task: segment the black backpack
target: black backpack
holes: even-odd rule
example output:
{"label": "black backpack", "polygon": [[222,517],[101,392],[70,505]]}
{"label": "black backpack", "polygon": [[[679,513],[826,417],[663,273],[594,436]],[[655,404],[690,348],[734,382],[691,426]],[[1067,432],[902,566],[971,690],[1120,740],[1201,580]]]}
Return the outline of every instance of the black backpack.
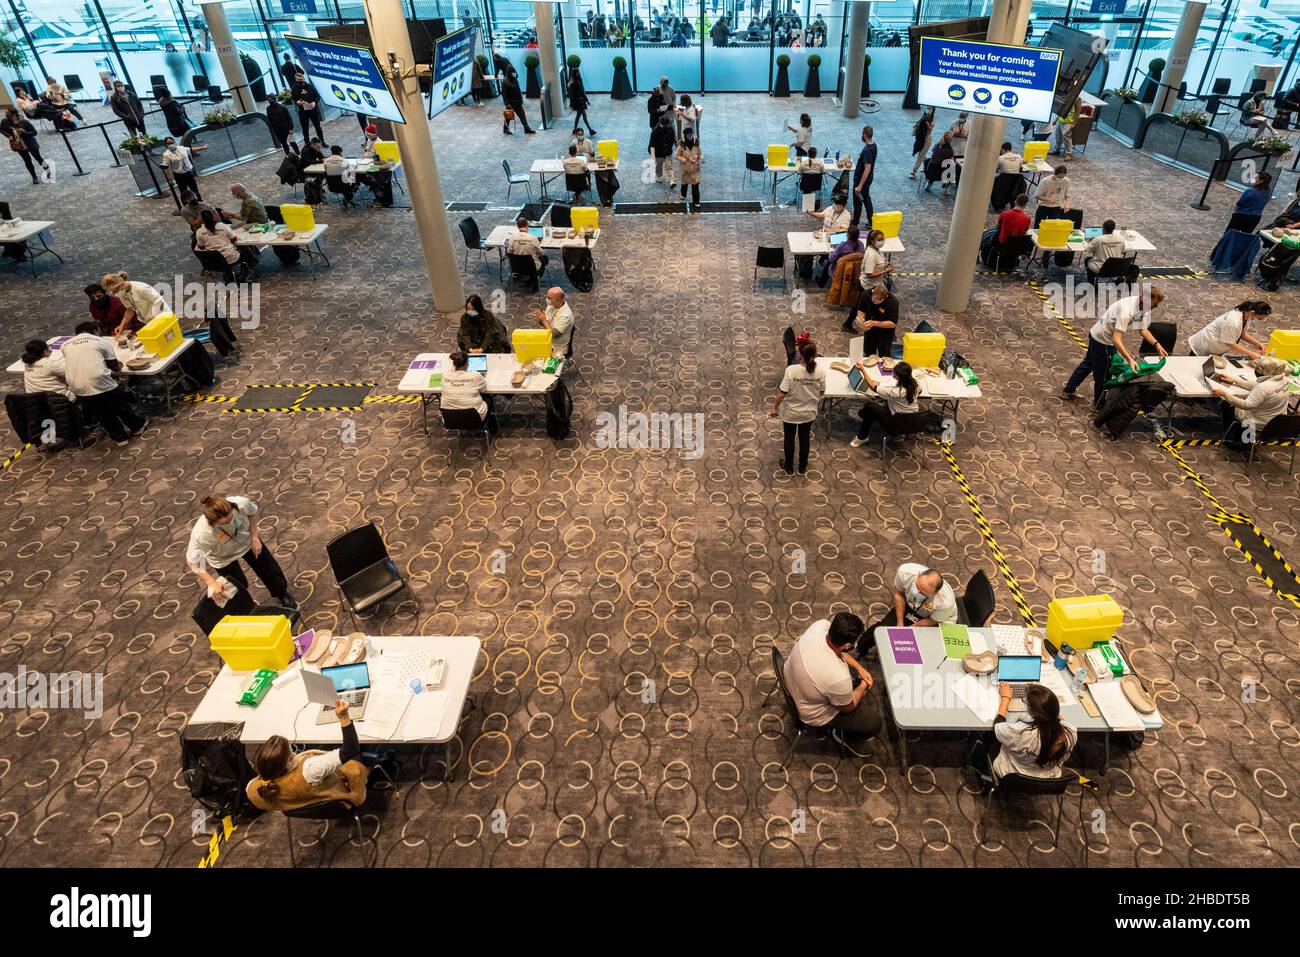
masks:
{"label": "black backpack", "polygon": [[579,291],[588,292],[593,288],[594,282],[592,255],[589,248],[582,246],[567,246],[562,249],[564,270],[571,284]]}
{"label": "black backpack", "polygon": [[556,384],[546,395],[546,430],[549,437],[556,439],[564,439],[570,434],[573,405],[571,396],[562,380],[557,380]]}
{"label": "black backpack", "polygon": [[228,815],[238,824],[246,823],[262,813],[247,800],[245,787],[256,775],[246,757],[240,737],[243,723],[212,722],[187,725],[181,733],[183,779],[192,796],[199,804],[213,812],[218,821],[209,823],[209,832],[217,827],[221,818]]}

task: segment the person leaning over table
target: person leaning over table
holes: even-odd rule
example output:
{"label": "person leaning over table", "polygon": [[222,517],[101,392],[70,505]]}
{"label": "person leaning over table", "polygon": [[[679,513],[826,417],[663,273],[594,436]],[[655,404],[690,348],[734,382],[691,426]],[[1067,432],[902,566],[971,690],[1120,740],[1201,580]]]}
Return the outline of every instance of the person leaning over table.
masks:
{"label": "person leaning over table", "polygon": [[1289,382],[1290,363],[1272,356],[1262,356],[1251,363],[1257,377],[1253,382],[1224,373],[1217,374],[1217,380],[1249,391],[1243,398],[1222,388],[1212,387],[1211,394],[1221,400],[1220,410],[1223,423],[1228,431],[1224,440],[1225,448],[1243,454],[1249,452],[1250,444],[1244,435],[1247,425],[1253,426],[1255,436],[1273,419],[1286,413],[1290,401]]}
{"label": "person leaning over table", "polygon": [[810,446],[811,430],[826,390],[826,370],[816,364],[817,346],[805,335],[798,344],[799,360],[786,368],[771,410],[771,417],[781,417],[783,429],[783,460],[780,467],[786,474],[793,474],[795,443],[797,437],[799,450],[798,473],[807,473]]}
{"label": "person leaning over table", "polygon": [[291,609],[298,608],[297,603],[290,594],[285,574],[258,532],[259,507],[247,497],[208,495],[201,500],[202,513],[192,528],[185,556],[186,565],[208,588],[209,598],[220,593],[219,576],[248,591],[248,579],[240,565],[241,560],[251,568],[279,605]]}
{"label": "person leaning over table", "polygon": [[259,197],[247,190],[242,184],[236,183],[230,187],[231,194],[241,202],[239,212],[231,218],[237,227],[255,224],[269,224],[269,217],[263,204]]}
{"label": "person leaning over table", "polygon": [[126,321],[138,319],[141,324],[146,323],[161,313],[169,311],[169,306],[158,291],[147,283],[131,280],[126,272],[122,272],[107,274],[101,278],[100,285],[106,292],[119,298],[126,310]]}
{"label": "person leaning over table", "polygon": [[849,444],[853,447],[859,447],[869,439],[873,427],[879,426],[887,435],[891,421],[896,415],[916,413],[920,411],[918,400],[920,389],[908,362],[900,362],[894,367],[891,381],[877,380],[872,374],[872,367],[861,361],[855,365],[863,374],[867,384],[884,403],[869,399],[864,402],[860,410],[861,423],[855,436]]}
{"label": "person leaning over table", "polygon": [[1060,397],[1073,400],[1077,387],[1091,374],[1094,382],[1093,408],[1100,410],[1105,384],[1109,379],[1112,355],[1118,350],[1133,372],[1137,372],[1138,360],[1127,348],[1123,339],[1123,332],[1137,329],[1145,341],[1154,345],[1160,356],[1168,356],[1167,352],[1149,331],[1152,311],[1164,301],[1163,291],[1158,286],[1151,286],[1134,295],[1116,301],[1090,329],[1087,351],[1084,358],[1073,371],[1062,390]]}
{"label": "person leaning over table", "polygon": [[1108,259],[1125,256],[1127,248],[1126,240],[1116,232],[1116,223],[1112,218],[1103,221],[1101,234],[1088,241],[1084,257],[1084,267],[1090,275],[1097,273]]}
{"label": "person leaning over table", "polygon": [[558,287],[550,287],[546,293],[547,304],[544,310],[534,310],[532,315],[539,325],[549,330],[552,335],[552,354],[557,357],[566,357],[570,346],[575,321],[571,307],[567,304],[563,290]]}
{"label": "person leaning over table", "polygon": [[35,339],[27,342],[22,357],[23,369],[23,388],[26,393],[51,393],[60,395],[72,402],[76,402],[76,395],[67,384],[65,360],[61,352],[52,352],[45,340]]}
{"label": "person leaning over table", "polygon": [[508,255],[528,255],[532,257],[538,276],[543,273],[549,261],[549,257],[543,253],[540,239],[530,233],[528,219],[522,216],[516,219],[517,231],[505,240],[505,250]]}
{"label": "person leaning over table", "polygon": [[846,734],[854,739],[875,737],[883,726],[882,719],[869,694],[874,679],[852,652],[864,632],[862,620],[849,612],[840,612],[831,620],[822,619],[811,624],[795,643],[784,663],[783,678],[801,721],[812,727],[831,727],[834,739],[858,756],[865,756],[845,739]]}
{"label": "person leaning over table", "polygon": [[299,155],[299,166],[305,176],[306,170],[311,166],[323,164],[325,158],[322,139],[313,136],[302,149]]}
{"label": "person leaning over table", "polygon": [[138,331],[143,325],[138,316],[127,317],[126,307],[118,297],[107,293],[99,283],[91,283],[83,289],[88,298],[88,310],[95,322],[100,335],[111,338]]}
{"label": "person leaning over table", "polygon": [[[1013,700],[1013,689],[1009,683],[999,682],[999,705],[990,734],[977,747],[977,755],[981,749],[992,759],[991,766],[994,778],[999,779],[1012,773],[1040,779],[1054,779],[1062,776],[1064,766],[1078,741],[1077,729],[1060,718],[1060,703],[1055,693],[1039,683],[1031,683],[1025,693],[1026,717],[1009,722],[1007,715]],[[976,757],[972,761],[982,779],[989,780],[983,763]]]}
{"label": "person leaning over table", "polygon": [[507,330],[500,320],[485,308],[480,296],[472,295],[467,298],[457,333],[457,346],[460,350],[470,354],[499,353],[509,353],[512,348]]}
{"label": "person leaning over table", "polygon": [[878,640],[878,629],[884,627],[932,627],[958,621],[957,599],[952,588],[938,571],[918,563],[903,563],[898,567],[893,584],[891,611],[867,629],[858,644],[858,655],[863,657]]}
{"label": "person leaning over table", "polygon": [[350,716],[347,703],[338,698],[334,706],[342,734],[342,746],[328,753],[317,750],[294,753],[286,737],[275,734],[257,748],[252,763],[257,776],[246,784],[246,795],[251,803],[260,810],[287,812],[328,801],[343,801],[355,808],[365,803],[369,770],[362,762],[357,730]]}
{"label": "person leaning over table", "polygon": [[1067,166],[1057,165],[1051,176],[1045,177],[1037,186],[1034,197],[1038,204],[1035,221],[1040,222],[1045,219],[1063,219],[1070,210],[1070,185]]}
{"label": "person leaning over table", "polygon": [[468,359],[465,352],[458,350],[449,355],[453,370],[444,374],[439,402],[442,409],[453,410],[471,409],[477,412],[489,433],[496,435],[500,429],[491,404],[491,396],[485,396],[486,380],[481,373],[468,370]]}
{"label": "person leaning over table", "polygon": [[1221,356],[1235,353],[1257,360],[1267,351],[1267,346],[1247,331],[1247,323],[1253,319],[1261,321],[1271,315],[1271,306],[1264,300],[1247,300],[1212,320],[1189,338],[1189,348],[1192,355],[1201,356]]}
{"label": "person leaning over table", "polygon": [[67,387],[76,395],[86,417],[102,426],[117,445],[125,446],[131,437],[141,434],[148,425],[148,419],[135,413],[129,397],[112,374],[122,367],[112,340],[98,335],[96,324],[88,320],[76,326],[75,335],[62,344],[60,351],[65,367]]}

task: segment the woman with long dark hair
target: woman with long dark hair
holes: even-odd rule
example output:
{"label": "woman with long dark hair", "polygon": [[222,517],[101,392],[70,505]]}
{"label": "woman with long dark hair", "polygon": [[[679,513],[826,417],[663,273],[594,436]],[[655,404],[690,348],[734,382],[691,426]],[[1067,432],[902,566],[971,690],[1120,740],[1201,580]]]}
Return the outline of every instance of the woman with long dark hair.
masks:
{"label": "woman with long dark hair", "polygon": [[914,141],[912,151],[914,159],[914,166],[908,178],[915,179],[919,168],[924,161],[926,152],[930,145],[935,119],[935,107],[929,107],[913,126]]}
{"label": "woman with long dark hair", "polygon": [[574,135],[578,134],[580,128],[584,126],[593,137],[597,134],[587,115],[589,100],[579,71],[573,67],[568,86],[568,95],[571,108],[574,114]]}
{"label": "woman with long dark hair", "polygon": [[511,346],[505,326],[485,307],[480,296],[475,294],[467,298],[457,334],[457,348],[468,354],[495,353],[506,353],[511,351]]}
{"label": "woman with long dark hair", "polygon": [[799,449],[798,474],[806,474],[808,466],[811,431],[826,389],[826,371],[817,365],[817,347],[810,339],[804,338],[798,345],[799,361],[787,367],[770,413],[772,418],[781,417],[783,425],[783,446],[784,456],[780,467],[788,474],[793,474],[795,441],[797,436]]}
{"label": "woman with long dark hair", "polygon": [[850,443],[852,447],[859,447],[867,441],[874,426],[878,426],[888,435],[891,421],[895,415],[919,412],[918,396],[920,387],[913,375],[912,367],[907,362],[899,362],[893,369],[892,381],[875,378],[872,373],[873,368],[860,362],[856,365],[863,373],[866,383],[884,402],[866,401],[859,413],[862,419],[857,435]]}
{"label": "woman with long dark hair", "polygon": [[1039,683],[1030,684],[1025,695],[1027,718],[1008,721],[1007,714],[1014,697],[1011,685],[1002,681],[999,685],[999,708],[993,727],[993,740],[989,745],[993,773],[996,779],[1012,773],[1031,777],[1051,779],[1061,777],[1064,765],[1078,741],[1077,730],[1060,718],[1060,704],[1054,692]]}

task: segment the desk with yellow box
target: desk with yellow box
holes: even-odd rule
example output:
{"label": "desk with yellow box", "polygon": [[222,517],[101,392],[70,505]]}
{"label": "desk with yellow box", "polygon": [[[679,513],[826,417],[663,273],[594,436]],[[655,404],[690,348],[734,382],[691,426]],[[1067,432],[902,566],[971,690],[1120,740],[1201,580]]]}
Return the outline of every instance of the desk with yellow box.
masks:
{"label": "desk with yellow box", "polygon": [[[1047,253],[1056,252],[1085,253],[1088,248],[1087,230],[1093,227],[1082,230],[1075,227],[1073,221],[1068,219],[1043,219],[1036,228],[1028,232],[1035,251],[1030,258],[1030,262],[1039,264],[1042,274],[1047,272]],[[1125,255],[1156,251],[1156,247],[1139,232],[1132,229],[1116,229],[1115,234],[1125,241]]]}
{"label": "desk with yellow box", "polygon": [[[777,190],[781,182],[800,174],[799,163],[800,158],[788,144],[770,144],[766,150],[766,171],[771,174],[771,193],[772,205],[776,205]],[[824,175],[840,174],[853,168],[854,157],[844,152],[837,161],[825,156],[818,156],[825,166]]]}
{"label": "desk with yellow box", "polygon": [[[182,335],[177,318],[171,313],[163,313],[144,326],[140,332],[124,340],[114,340],[114,345],[121,367],[118,373],[129,380],[158,378],[161,382],[166,414],[171,415],[174,395],[184,390],[187,378],[177,363],[182,354],[197,341]],[[52,351],[56,351],[71,337],[65,335],[48,339],[47,343]],[[8,373],[21,375],[27,369],[20,358],[5,369]]]}
{"label": "desk with yellow box", "polygon": [[[602,231],[599,225],[599,215],[597,207],[573,207],[571,211],[571,228],[544,226],[532,226],[529,231],[538,238],[543,250],[558,250],[567,247],[585,246],[594,252],[598,244]],[[482,249],[497,249],[499,257],[499,268],[503,268],[506,257],[505,246],[510,237],[518,232],[517,224],[512,223],[495,226],[483,240]]]}
{"label": "desk with yellow box", "polygon": [[[617,172],[619,168],[618,140],[602,140],[595,143],[597,154],[594,158],[583,157],[586,171],[597,174]],[[549,184],[564,174],[563,157],[536,160],[531,164],[530,172],[538,177],[539,185],[539,199],[547,199]]]}
{"label": "desk with yellow box", "polygon": [[[513,332],[514,353],[486,354],[487,371],[483,373],[486,383],[485,393],[494,396],[543,396],[555,386],[563,369],[564,359],[558,357],[556,370],[550,374],[541,370],[540,363],[551,356],[551,333],[545,329],[520,329]],[[397,388],[398,393],[417,395],[421,398],[423,429],[427,433],[427,408],[442,392],[442,375],[453,369],[448,353],[421,353],[413,359]],[[522,371],[522,381],[516,384],[514,380]]]}
{"label": "desk with yellow box", "polygon": [[330,263],[323,247],[323,236],[330,226],[316,222],[312,207],[299,204],[285,204],[280,207],[283,224],[264,224],[242,227],[233,231],[238,243],[247,246],[291,246],[297,248],[308,257],[313,279],[317,276],[317,259],[322,260],[328,267]]}
{"label": "desk with yellow box", "polygon": [[[1155,731],[1164,726],[1158,708],[1143,714],[1132,703],[1124,686],[1131,680],[1141,685],[1115,632],[1122,622],[1122,609],[1108,596],[1082,596],[1051,601],[1046,630],[1004,625],[981,628],[958,625],[906,628],[881,627],[876,635],[886,709],[900,735],[900,768],[908,768],[908,734],[916,740],[922,732],[965,732],[972,735],[990,730],[998,707],[998,674],[970,674],[962,661],[966,653],[993,652],[999,657],[1041,658],[1039,682],[1055,694],[1060,702],[1061,718],[1083,734],[1099,734],[1105,739],[1101,773],[1108,769],[1111,733]],[[1047,644],[1058,647],[1067,642],[1075,651],[1059,670]],[[1069,669],[1084,668],[1084,690],[1075,692]],[[1024,711],[1011,711],[1008,721],[1024,718]],[[1071,759],[1069,766],[1080,767],[1080,762]]]}

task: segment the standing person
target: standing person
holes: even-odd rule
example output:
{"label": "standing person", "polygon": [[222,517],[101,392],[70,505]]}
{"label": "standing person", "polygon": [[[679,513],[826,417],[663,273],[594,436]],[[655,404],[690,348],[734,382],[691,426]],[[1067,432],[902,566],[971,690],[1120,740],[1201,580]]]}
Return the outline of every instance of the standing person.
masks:
{"label": "standing person", "polygon": [[[878,427],[888,436],[890,424],[894,416],[919,412],[919,385],[914,377],[910,363],[900,362],[894,367],[892,381],[888,382],[876,379],[872,374],[872,368],[859,361],[857,366],[864,376],[866,383],[884,403],[869,400],[863,403],[860,414],[862,420],[857,433],[850,443],[853,448],[861,447],[869,438],[873,427]],[[892,349],[893,330],[890,326],[886,348]],[[868,337],[873,332],[869,328]]]}
{"label": "standing person", "polygon": [[[517,72],[512,66],[502,82],[502,98],[505,107],[512,111],[517,118],[523,123],[526,134],[532,134],[536,131],[531,128],[524,108],[522,91],[519,85]],[[503,132],[510,134],[508,118],[503,125]]]}
{"label": "standing person", "polygon": [[1055,146],[1054,153],[1061,155],[1063,159],[1068,160],[1072,158],[1073,137],[1073,129],[1077,119],[1079,107],[1079,101],[1077,97],[1064,114],[1058,114],[1055,123]]}
{"label": "standing person", "polygon": [[[579,134],[582,125],[586,127],[594,137],[597,133],[590,123],[587,111],[590,102],[578,69],[573,69],[569,80],[568,91],[570,106],[574,113],[574,135]],[[578,121],[582,121],[581,126]]]}
{"label": "standing person", "polygon": [[472,295],[467,298],[457,333],[457,348],[468,354],[507,353],[511,351],[510,339],[504,324],[486,309],[480,296]]}
{"label": "standing person", "polygon": [[0,121],[0,133],[7,137],[10,149],[19,155],[31,176],[33,184],[40,184],[41,178],[36,171],[36,164],[40,164],[48,179],[49,164],[41,155],[37,139],[37,131],[33,124],[23,116],[16,108],[11,107],[6,110],[5,118]]}
{"label": "standing person", "polygon": [[658,127],[664,115],[664,99],[660,88],[656,86],[651,91],[647,101],[647,108],[649,127],[652,132]]}
{"label": "standing person", "polygon": [[483,65],[476,55],[472,61],[471,94],[475,106],[480,106],[487,93],[487,84],[483,69]]}
{"label": "standing person", "polygon": [[[864,354],[887,358],[892,356],[900,308],[898,300],[883,283],[877,283],[859,298],[858,308],[862,317],[854,327],[850,327],[849,332],[860,330],[864,333]],[[877,392],[882,398],[884,393]]]}
{"label": "standing person", "polygon": [[163,88],[158,92],[157,103],[163,114],[165,123],[172,136],[179,138],[189,131],[193,125],[190,121],[182,103],[176,100],[167,88]]}
{"label": "standing person", "polygon": [[852,224],[858,225],[864,208],[866,212],[866,227],[871,227],[874,210],[870,194],[870,188],[873,180],[878,150],[873,140],[874,132],[872,126],[864,126],[861,135],[863,147],[859,154],[854,172],[853,207]]}
{"label": "standing person", "polygon": [[677,110],[679,136],[684,137],[688,130],[693,133],[695,139],[699,141],[699,125],[701,114],[700,108],[694,105],[689,94],[681,94],[680,103]]}
{"label": "standing person", "polygon": [[921,116],[913,128],[914,140],[912,150],[914,161],[913,169],[909,175],[909,179],[916,179],[918,170],[924,161],[926,152],[931,143],[935,118],[935,107],[930,107]]}
{"label": "standing person", "polygon": [[179,145],[173,136],[168,136],[164,141],[161,166],[170,173],[173,180],[182,191],[191,193],[198,199],[202,199],[199,189],[192,154],[207,149],[207,145],[198,145],[191,147]]}
{"label": "standing person", "polygon": [[1230,355],[1235,353],[1253,360],[1262,357],[1267,350],[1266,345],[1247,331],[1247,323],[1253,319],[1262,321],[1272,314],[1269,302],[1261,300],[1247,300],[1217,317],[1190,337],[1188,342],[1190,354],[1200,356]]}
{"label": "standing person", "polygon": [[131,280],[125,271],[112,274],[107,274],[101,278],[100,285],[106,292],[119,298],[125,308],[124,322],[128,323],[137,320],[141,323],[146,323],[161,313],[169,311],[168,305],[159,292],[147,283]]}
{"label": "standing person", "polygon": [[826,372],[817,365],[817,346],[809,339],[805,339],[798,345],[799,361],[787,367],[771,410],[771,418],[781,417],[783,425],[783,445],[784,457],[780,467],[788,474],[794,474],[794,449],[797,436],[799,448],[798,473],[807,473],[811,431],[826,389]]}
{"label": "standing person", "polygon": [[292,89],[296,82],[298,75],[303,73],[302,68],[292,60],[291,53],[285,52],[281,63],[278,67],[278,71],[283,78],[286,88]]}
{"label": "standing person", "polygon": [[319,104],[319,94],[302,71],[297,71],[291,90],[291,95],[297,107],[300,125],[305,140],[309,137],[309,124],[314,126],[317,136],[322,143],[326,142],[323,134]]}
{"label": "standing person", "polygon": [[812,137],[812,121],[810,115],[803,112],[798,119],[800,124],[798,128],[786,124],[786,130],[795,134],[795,141],[791,146],[797,156],[805,156],[808,152]]}
{"label": "standing person", "polygon": [[266,100],[266,114],[267,122],[274,140],[282,149],[286,156],[292,157],[299,154],[299,148],[295,141],[292,117],[289,112],[277,97],[271,96]]}
{"label": "standing person", "polygon": [[680,193],[682,200],[686,202],[687,188],[691,187],[691,210],[697,213],[700,201],[700,168],[702,164],[702,154],[699,144],[695,141],[693,129],[686,129],[677,146],[676,153],[677,172],[680,183]]}
{"label": "standing person", "polygon": [[99,335],[95,321],[85,321],[76,326],[75,335],[62,345],[60,352],[64,361],[66,381],[69,388],[78,398],[78,403],[91,420],[100,424],[118,446],[126,446],[130,437],[142,434],[149,420],[136,414],[124,389],[119,386],[112,373],[121,367],[113,341]]}
{"label": "standing person", "polygon": [[44,95],[54,107],[61,111],[67,110],[84,122],[84,118],[77,108],[76,104],[72,99],[70,90],[51,76],[47,76],[47,87]]}
{"label": "standing person", "polygon": [[286,576],[259,533],[258,523],[259,506],[247,497],[234,495],[227,496],[207,495],[201,501],[202,514],[196,521],[191,532],[185,555],[186,567],[206,585],[210,598],[222,592],[222,585],[216,580],[221,577],[247,591],[249,587],[248,579],[240,564],[241,560],[251,568],[278,604],[286,608],[295,609],[299,606],[289,592]]}
{"label": "standing person", "polygon": [[655,175],[655,182],[662,182],[666,161],[668,169],[669,186],[671,186],[673,177],[672,168],[672,160],[675,144],[672,122],[668,116],[662,116],[652,131],[647,151],[654,157]]}
{"label": "standing person", "polygon": [[965,150],[969,135],[969,127],[968,112],[962,111],[950,129],[952,136],[951,142],[955,158],[964,158]]}
{"label": "standing person", "polygon": [[681,133],[680,118],[676,117],[676,94],[667,77],[662,75],[658,89],[663,102],[661,107],[662,115],[667,115],[674,118],[675,134],[675,139],[680,139]]}
{"label": "standing person", "polygon": [[119,80],[113,83],[113,91],[109,99],[109,106],[113,113],[124,123],[129,135],[136,136],[147,132],[142,105],[136,93]]}
{"label": "standing person", "polygon": [[1123,339],[1123,332],[1136,329],[1146,341],[1154,345],[1161,356],[1166,356],[1167,352],[1149,331],[1152,311],[1164,301],[1164,293],[1159,287],[1151,286],[1134,295],[1116,301],[1092,327],[1089,336],[1087,353],[1070,376],[1062,390],[1061,397],[1070,400],[1074,398],[1077,387],[1091,374],[1094,384],[1093,408],[1100,409],[1105,383],[1109,380],[1112,355],[1118,350],[1133,371],[1137,372],[1138,360],[1127,348]]}
{"label": "standing person", "polygon": [[1249,233],[1255,231],[1258,226],[1265,208],[1271,196],[1272,175],[1266,171],[1256,174],[1251,186],[1242,192],[1235,205],[1234,212],[1227,225],[1228,230],[1238,230]]}

